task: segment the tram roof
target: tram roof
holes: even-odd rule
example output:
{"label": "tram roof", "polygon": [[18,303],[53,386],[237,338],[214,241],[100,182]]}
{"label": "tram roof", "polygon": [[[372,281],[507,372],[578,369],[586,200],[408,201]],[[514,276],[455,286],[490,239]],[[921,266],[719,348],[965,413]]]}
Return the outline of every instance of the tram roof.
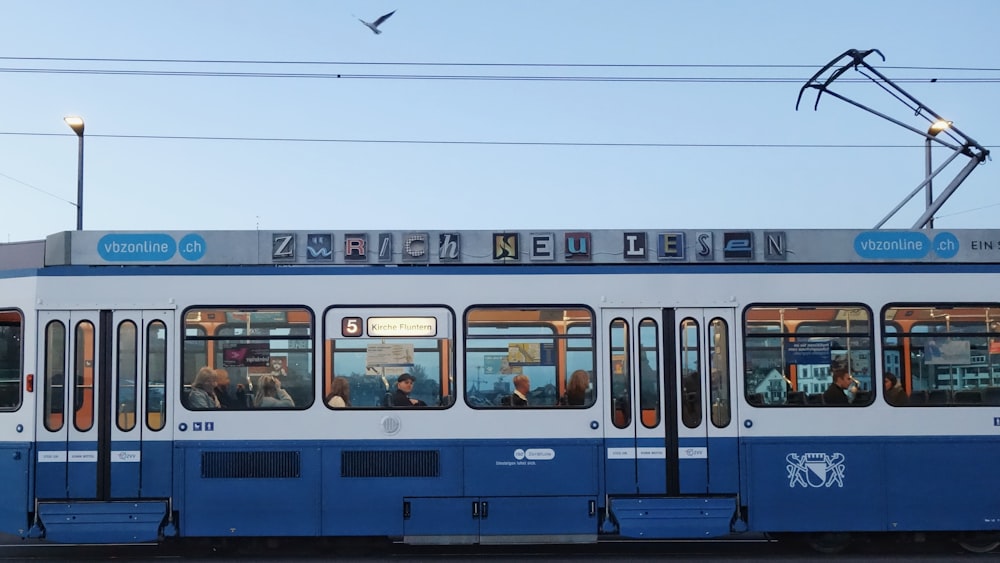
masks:
{"label": "tram roof", "polygon": [[1000,263],[1000,230],[861,230],[839,229],[763,230],[732,229],[566,230],[530,229],[526,230],[308,231],[67,231],[48,236],[46,240],[0,244],[0,270],[32,269],[50,266],[197,265],[279,265],[292,266],[329,265],[450,265],[667,264],[884,263]]}

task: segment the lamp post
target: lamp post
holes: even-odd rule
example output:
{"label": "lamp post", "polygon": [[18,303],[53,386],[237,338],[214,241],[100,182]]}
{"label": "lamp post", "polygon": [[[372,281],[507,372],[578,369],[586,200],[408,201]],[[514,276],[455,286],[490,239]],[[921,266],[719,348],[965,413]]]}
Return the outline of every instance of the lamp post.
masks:
{"label": "lamp post", "polygon": [[76,205],[77,209],[77,215],[76,230],[83,230],[83,175],[84,153],[84,128],[85,126],[83,118],[78,116],[68,116],[63,119],[69,127],[76,133],[79,139],[78,162],[77,201]]}
{"label": "lamp post", "polygon": [[[925,140],[925,171],[926,175],[925,198],[925,209],[929,209],[933,202],[933,198],[932,181],[931,177],[932,173],[932,157],[931,144],[933,137],[952,126],[952,122],[943,120],[936,120],[929,126]],[[927,228],[933,228],[934,224],[933,217],[929,217],[927,224]]]}

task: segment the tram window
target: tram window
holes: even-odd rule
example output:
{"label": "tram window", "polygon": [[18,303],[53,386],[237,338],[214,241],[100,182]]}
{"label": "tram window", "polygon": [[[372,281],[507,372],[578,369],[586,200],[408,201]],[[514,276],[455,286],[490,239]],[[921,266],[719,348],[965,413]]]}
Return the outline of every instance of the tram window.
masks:
{"label": "tram window", "polygon": [[[403,389],[418,407],[446,408],[454,403],[454,324],[452,311],[441,308],[347,308],[335,307],[325,313],[325,334],[329,337],[325,344],[326,361],[324,370],[323,401],[329,408],[394,408],[394,398],[397,388]],[[403,373],[413,376],[412,386],[396,386]]]}
{"label": "tram window", "polygon": [[831,305],[769,305],[748,306],[744,315],[745,373],[745,397],[752,406],[825,406],[824,392],[837,392],[832,386],[832,369],[841,366],[847,368],[859,383],[859,391],[848,394],[848,406],[865,406],[872,403],[875,384],[871,311],[861,304]]}
{"label": "tram window", "polygon": [[73,373],[74,381],[74,427],[80,431],[88,431],[93,427],[95,409],[94,382],[95,333],[93,324],[89,321],[81,321],[75,326],[74,343]]}
{"label": "tram window", "polygon": [[201,306],[184,310],[184,340],[182,344],[183,367],[181,393],[181,403],[190,410],[205,410],[203,406],[189,402],[191,385],[202,368],[225,371],[230,381],[228,385],[215,389],[215,398],[209,396],[205,401],[211,403],[217,399],[220,408],[235,409],[253,408],[264,399],[263,390],[272,386],[256,386],[262,375],[273,375],[280,383],[281,389],[291,398],[280,409],[306,409],[314,402],[314,370],[313,313],[304,307],[247,307]]}
{"label": "tram window", "polygon": [[[528,377],[527,408],[585,408],[594,404],[595,342],[592,311],[582,307],[528,307],[514,308],[474,307],[467,311],[465,317],[465,366],[466,372],[465,401],[474,408],[496,408],[515,403],[513,381],[516,375]],[[566,396],[568,382],[575,371],[588,373],[589,390],[584,393],[583,405],[572,405]]]}
{"label": "tram window", "polygon": [[716,317],[709,323],[709,341],[712,347],[709,356],[711,419],[714,426],[721,428],[727,427],[731,419],[730,378],[729,339],[729,328],[726,321]]}
{"label": "tram window", "polygon": [[165,386],[166,374],[166,344],[167,332],[165,324],[161,321],[154,321],[148,324],[146,334],[146,370],[145,393],[146,415],[146,424],[149,429],[155,431],[161,430],[164,426],[166,421],[166,390]]}
{"label": "tram window", "polygon": [[681,379],[679,383],[680,389],[682,422],[689,428],[696,428],[701,424],[702,418],[701,362],[700,337],[700,330],[698,322],[689,318],[681,321],[679,334],[680,344]]}
{"label": "tram window", "polygon": [[50,431],[56,431],[62,429],[63,425],[65,376],[66,330],[62,322],[58,321],[50,321],[46,327],[45,333],[44,372],[43,400],[44,404],[44,427]]}
{"label": "tram window", "polygon": [[117,425],[120,430],[128,431],[135,427],[136,403],[137,361],[137,338],[136,325],[132,320],[121,322],[117,328],[116,369]]}
{"label": "tram window", "polygon": [[611,400],[610,407],[613,424],[618,428],[627,428],[631,423],[632,409],[630,400],[631,378],[630,339],[628,322],[619,318],[611,320],[609,332],[611,353],[609,371],[611,375]]}
{"label": "tram window", "polygon": [[894,407],[913,406],[1000,406],[1000,304],[891,304],[882,310],[883,373],[891,373],[896,376],[898,389],[882,391],[884,401]]}
{"label": "tram window", "polygon": [[21,403],[22,351],[23,317],[19,311],[9,310],[0,310],[0,411],[17,410]]}
{"label": "tram window", "polygon": [[659,383],[660,379],[659,366],[659,334],[656,321],[646,318],[639,322],[639,339],[640,347],[639,370],[639,387],[642,424],[648,428],[655,428],[659,423],[661,414],[660,407],[660,396]]}

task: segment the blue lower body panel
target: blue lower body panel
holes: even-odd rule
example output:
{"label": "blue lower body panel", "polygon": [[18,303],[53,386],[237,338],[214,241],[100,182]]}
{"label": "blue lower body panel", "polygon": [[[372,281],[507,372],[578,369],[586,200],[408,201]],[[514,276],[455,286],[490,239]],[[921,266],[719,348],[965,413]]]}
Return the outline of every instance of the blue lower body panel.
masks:
{"label": "blue lower body panel", "polygon": [[153,542],[159,540],[161,527],[167,517],[167,501],[162,501],[60,502],[41,502],[38,506],[38,517],[44,530],[44,538],[50,541],[61,543],[130,543]]}
{"label": "blue lower body panel", "polygon": [[732,530],[732,524],[736,514],[736,497],[694,497],[662,498],[648,497],[646,498],[612,498],[610,502],[610,511],[613,518],[617,521],[620,535],[624,537],[646,539],[715,538],[729,535]]}

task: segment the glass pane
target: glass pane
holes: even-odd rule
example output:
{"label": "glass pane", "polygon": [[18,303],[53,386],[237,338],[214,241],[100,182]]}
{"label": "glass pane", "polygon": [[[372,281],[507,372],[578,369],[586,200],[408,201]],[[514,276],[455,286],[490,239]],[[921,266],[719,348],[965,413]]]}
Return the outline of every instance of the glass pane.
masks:
{"label": "glass pane", "polygon": [[[870,310],[862,306],[852,304],[823,306],[764,306],[748,308],[745,317],[745,343],[746,365],[745,392],[748,403],[757,406],[767,405],[822,406],[829,401],[823,395],[828,392],[832,404],[843,404],[838,393],[848,396],[848,404],[859,406],[871,404],[875,379],[873,360],[873,341],[870,335],[872,323]],[[857,383],[847,394],[833,380],[833,368],[845,368]]]}
{"label": "glass pane", "polygon": [[306,409],[313,403],[315,390],[314,379],[313,314],[306,308],[199,307],[185,310],[184,340],[182,344],[182,404],[190,410],[259,408],[266,409]]}
{"label": "glass pane", "polygon": [[118,407],[117,414],[117,425],[120,430],[129,431],[136,426],[136,392],[138,372],[137,365],[137,330],[134,322],[129,320],[121,323],[118,328],[116,358],[117,377],[116,386],[116,394]]}
{"label": "glass pane", "polygon": [[709,327],[709,339],[713,348],[709,356],[711,384],[711,419],[714,426],[721,428],[728,426],[731,420],[730,379],[729,340],[728,326],[725,320],[717,318],[711,321]]}
{"label": "glass pane", "polygon": [[44,424],[46,429],[52,431],[60,430],[63,426],[63,416],[64,408],[66,332],[63,324],[58,321],[52,321],[46,326],[45,347],[44,412]]}
{"label": "glass pane", "polygon": [[146,411],[146,423],[148,428],[155,431],[163,428],[166,422],[165,394],[167,335],[166,325],[160,321],[153,321],[147,326],[146,337],[146,391],[145,395]]}
{"label": "glass pane", "polygon": [[657,324],[653,319],[642,319],[639,325],[640,362],[639,369],[641,420],[644,426],[651,428],[655,427],[659,424],[661,413],[659,384],[660,380],[659,363],[659,341]]}
{"label": "glass pane", "polygon": [[592,315],[589,310],[576,308],[474,308],[466,313],[465,363],[469,370],[465,390],[465,399],[469,405],[478,408],[517,406],[544,408],[564,406],[591,406],[595,395],[591,388],[595,357]]}
{"label": "glass pane", "polygon": [[75,330],[74,341],[75,354],[73,369],[75,385],[74,390],[74,426],[81,431],[86,431],[92,428],[94,421],[95,406],[94,383],[95,333],[93,324],[87,320],[77,323]]}
{"label": "glass pane", "polygon": [[702,419],[701,366],[700,333],[697,321],[689,318],[681,321],[680,326],[680,356],[682,377],[680,383],[681,408],[682,422],[689,428],[694,428],[700,426]]}
{"label": "glass pane", "polygon": [[613,424],[620,429],[630,426],[632,409],[630,398],[631,379],[630,368],[631,362],[629,357],[630,349],[630,339],[628,323],[622,319],[614,319],[610,325],[610,347],[611,353],[610,364],[612,400],[610,405]]}
{"label": "glass pane", "polygon": [[892,406],[960,405],[1000,405],[1000,323],[997,318],[1000,311],[999,304],[897,304],[884,310],[882,342],[884,351],[883,399]]}
{"label": "glass pane", "polygon": [[23,319],[19,311],[0,311],[0,410],[15,410],[21,405],[22,358],[23,354],[22,347]]}

